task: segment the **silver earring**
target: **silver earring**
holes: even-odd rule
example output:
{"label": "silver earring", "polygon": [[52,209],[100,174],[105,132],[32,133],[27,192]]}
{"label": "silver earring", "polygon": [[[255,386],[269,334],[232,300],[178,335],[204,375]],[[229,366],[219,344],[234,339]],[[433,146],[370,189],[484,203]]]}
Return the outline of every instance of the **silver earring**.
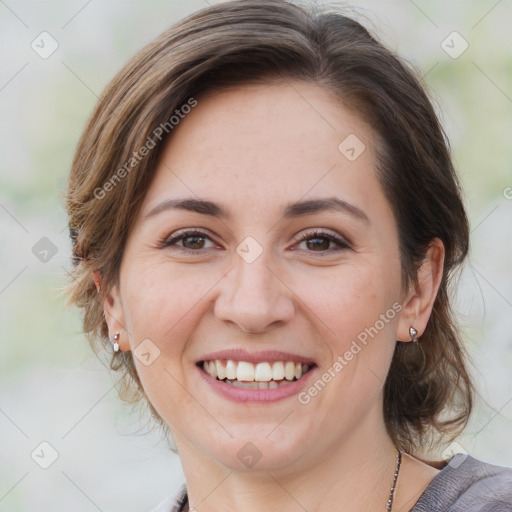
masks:
{"label": "silver earring", "polygon": [[411,341],[414,342],[418,342],[418,338],[416,338],[416,336],[418,333],[418,332],[415,328],[411,326],[409,330],[409,333],[411,337]]}
{"label": "silver earring", "polygon": [[120,333],[116,333],[113,337],[112,340],[114,353],[119,351],[119,345],[118,341],[120,336]]}

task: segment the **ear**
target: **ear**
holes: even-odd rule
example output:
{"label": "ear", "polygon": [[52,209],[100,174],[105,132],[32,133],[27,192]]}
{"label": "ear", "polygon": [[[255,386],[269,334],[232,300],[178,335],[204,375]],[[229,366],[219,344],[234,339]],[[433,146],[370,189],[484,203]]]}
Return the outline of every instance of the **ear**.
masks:
{"label": "ear", "polygon": [[425,330],[432,311],[433,305],[442,279],[444,264],[445,249],[443,243],[439,238],[435,238],[432,242],[428,249],[424,260],[418,271],[417,282],[411,284],[405,299],[398,324],[397,335],[396,339],[403,342],[407,342],[411,341],[411,336],[409,332],[410,326],[417,330],[416,338],[419,338]]}
{"label": "ear", "polygon": [[105,320],[108,326],[109,338],[111,341],[115,334],[119,332],[119,338],[118,343],[121,351],[129,351],[130,348],[127,330],[125,328],[125,320],[123,307],[117,287],[112,287],[105,296],[101,291],[101,276],[99,272],[93,272],[93,279],[102,302]]}

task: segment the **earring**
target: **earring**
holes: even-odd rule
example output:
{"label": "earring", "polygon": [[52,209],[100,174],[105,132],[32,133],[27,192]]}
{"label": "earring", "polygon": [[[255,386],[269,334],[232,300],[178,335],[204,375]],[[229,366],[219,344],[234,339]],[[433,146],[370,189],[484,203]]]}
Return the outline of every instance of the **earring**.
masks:
{"label": "earring", "polygon": [[416,343],[417,341],[418,343],[418,338],[416,338],[416,336],[418,332],[415,328],[411,326],[409,330],[409,333],[411,337],[411,341]]}
{"label": "earring", "polygon": [[113,336],[112,340],[114,353],[119,351],[119,344],[118,342],[120,335],[119,333],[117,333]]}

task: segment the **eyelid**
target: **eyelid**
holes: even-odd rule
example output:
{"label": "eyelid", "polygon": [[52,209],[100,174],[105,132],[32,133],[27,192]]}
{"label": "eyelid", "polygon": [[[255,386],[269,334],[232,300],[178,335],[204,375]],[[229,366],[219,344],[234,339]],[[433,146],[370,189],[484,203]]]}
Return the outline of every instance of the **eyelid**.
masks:
{"label": "eyelid", "polygon": [[[310,228],[300,233],[294,245],[300,244],[304,241],[315,238],[323,238],[336,245],[336,249],[331,249],[324,251],[305,251],[311,254],[326,255],[346,250],[352,250],[352,243],[344,237],[333,231],[328,230],[325,228]],[[176,244],[183,239],[196,236],[197,237],[208,239],[213,243],[215,242],[209,233],[200,228],[186,228],[166,237],[159,242],[158,247],[162,248],[171,247],[183,252],[190,253],[200,253],[213,248],[211,247],[200,249],[189,249]]]}
{"label": "eyelid", "polygon": [[159,242],[158,247],[165,247],[174,246],[184,251],[195,252],[199,252],[199,250],[192,250],[182,247],[177,246],[176,243],[185,238],[196,236],[204,237],[210,239],[213,243],[212,237],[209,233],[205,231],[200,228],[185,228],[165,237]]}
{"label": "eyelid", "polygon": [[335,250],[321,251],[307,251],[310,252],[318,252],[319,254],[326,253],[330,253],[348,249],[352,249],[352,243],[345,237],[333,231],[322,228],[312,228],[309,230],[307,230],[300,234],[298,244],[306,240],[314,238],[324,238],[331,241],[339,247]]}

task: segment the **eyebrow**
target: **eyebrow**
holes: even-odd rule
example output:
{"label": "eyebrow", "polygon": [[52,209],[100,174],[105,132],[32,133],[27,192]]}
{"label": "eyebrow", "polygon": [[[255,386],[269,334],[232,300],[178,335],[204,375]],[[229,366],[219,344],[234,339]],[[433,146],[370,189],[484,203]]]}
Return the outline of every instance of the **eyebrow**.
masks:
{"label": "eyebrow", "polygon": [[[318,213],[329,211],[335,211],[348,214],[367,223],[371,222],[363,210],[344,200],[334,197],[327,197],[300,201],[289,203],[284,209],[283,214],[283,218],[288,219]],[[190,197],[191,198],[168,199],[161,202],[154,207],[144,216],[144,220],[165,211],[176,210],[182,210],[223,219],[231,219],[231,214],[226,206],[209,200],[203,200]]]}

